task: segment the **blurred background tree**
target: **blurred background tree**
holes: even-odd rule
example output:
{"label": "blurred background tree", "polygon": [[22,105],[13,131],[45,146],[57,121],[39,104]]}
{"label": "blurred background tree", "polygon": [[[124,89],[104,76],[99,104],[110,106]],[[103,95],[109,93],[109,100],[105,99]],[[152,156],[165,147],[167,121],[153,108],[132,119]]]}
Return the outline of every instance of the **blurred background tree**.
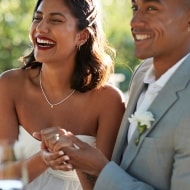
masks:
{"label": "blurred background tree", "polygon": [[[36,1],[16,0],[0,0],[0,9],[1,7],[0,16],[0,72],[13,68],[20,66],[19,58],[24,55],[25,55],[30,51],[31,45],[28,35],[32,18],[32,14],[34,6]],[[127,91],[128,85],[132,72],[134,68],[139,62],[135,57],[133,51],[133,42],[130,31],[129,22],[131,15],[130,2],[126,2],[129,0],[99,0],[102,5],[102,12],[104,28],[109,42],[112,46],[116,49],[117,55],[115,62],[115,73],[123,73],[125,76],[125,80],[121,83],[119,87],[123,92]]]}
{"label": "blurred background tree", "polygon": [[32,1],[20,0],[0,0],[0,5],[1,9],[0,14],[0,72],[4,71],[11,68],[18,67],[19,65],[19,60],[18,62],[19,57],[26,53],[24,52],[29,49],[29,45],[30,45],[29,41],[28,34],[29,29],[32,18],[32,7],[34,6],[34,2]]}
{"label": "blurred background tree", "polygon": [[103,15],[104,25],[105,31],[108,38],[109,43],[116,49],[117,56],[115,61],[116,63],[115,68],[115,72],[118,73],[122,73],[126,76],[124,81],[120,83],[120,89],[125,92],[128,88],[128,84],[129,84],[132,72],[137,64],[139,64],[139,60],[136,59],[134,55],[134,50],[133,41],[130,30],[130,19],[132,14],[131,7],[131,2],[128,0],[104,0],[100,2],[102,2],[103,12],[102,10]]}

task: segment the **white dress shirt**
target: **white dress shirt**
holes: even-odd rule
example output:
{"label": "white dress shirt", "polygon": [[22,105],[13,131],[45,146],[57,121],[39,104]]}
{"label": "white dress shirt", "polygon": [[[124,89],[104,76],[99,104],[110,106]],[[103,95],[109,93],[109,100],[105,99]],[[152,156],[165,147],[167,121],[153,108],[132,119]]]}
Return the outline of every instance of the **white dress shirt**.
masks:
{"label": "white dress shirt", "polygon": [[[147,72],[144,79],[144,83],[147,84],[148,88],[143,91],[142,92],[138,100],[137,105],[136,111],[146,111],[156,97],[159,93],[159,92],[164,86],[177,69],[183,62],[188,55],[187,55],[184,57],[169,69],[162,75],[159,79],[155,80],[154,68],[153,63]],[[134,125],[136,124],[130,124],[128,132],[128,142],[129,142],[137,126]]]}

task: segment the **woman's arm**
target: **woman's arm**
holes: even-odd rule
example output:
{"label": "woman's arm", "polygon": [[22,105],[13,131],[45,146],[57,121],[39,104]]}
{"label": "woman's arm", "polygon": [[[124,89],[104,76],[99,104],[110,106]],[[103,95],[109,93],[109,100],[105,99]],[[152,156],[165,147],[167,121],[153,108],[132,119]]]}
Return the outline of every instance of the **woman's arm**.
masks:
{"label": "woman's arm", "polygon": [[[19,130],[19,120],[17,116],[16,99],[18,98],[18,94],[17,93],[19,89],[17,83],[20,82],[18,83],[22,82],[20,81],[15,80],[15,73],[14,71],[10,71],[0,76],[0,140],[4,139],[12,142],[18,140]],[[40,153],[37,153],[37,154],[28,159],[23,162],[25,162],[28,174],[29,180],[30,181],[37,177],[38,176],[44,171],[48,168],[47,167],[43,161],[40,155]]]}
{"label": "woman's arm", "polygon": [[[109,161],[111,158],[112,153],[115,143],[115,142],[120,125],[123,114],[125,109],[124,105],[123,100],[119,92],[120,91],[114,90],[116,89],[109,86],[108,86],[97,99],[99,100],[96,103],[99,108],[100,112],[99,111],[98,127],[96,139],[96,148],[98,148],[107,158]],[[96,180],[96,176],[88,174],[77,169],[77,173],[81,183],[84,189],[93,189]]]}

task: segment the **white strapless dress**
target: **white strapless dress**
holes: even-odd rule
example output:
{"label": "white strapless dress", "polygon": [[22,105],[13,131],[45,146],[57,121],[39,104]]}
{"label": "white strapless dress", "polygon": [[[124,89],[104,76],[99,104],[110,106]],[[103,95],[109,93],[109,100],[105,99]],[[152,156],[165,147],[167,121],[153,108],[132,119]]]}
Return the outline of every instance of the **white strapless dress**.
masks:
{"label": "white strapless dress", "polygon": [[[26,185],[26,189],[29,190],[82,190],[78,177],[75,171],[66,171],[66,172],[58,170],[54,170],[50,168],[49,168],[38,177],[30,183]],[[34,138],[22,127],[20,127],[19,139],[18,140],[17,144],[22,146],[22,152],[16,152],[16,156],[18,157],[21,155],[25,157],[23,158],[28,158],[36,153],[40,151],[40,142]],[[76,136],[83,141],[95,147],[96,143],[96,141],[95,137],[91,136],[81,135]],[[33,167],[38,167],[37,165]]]}

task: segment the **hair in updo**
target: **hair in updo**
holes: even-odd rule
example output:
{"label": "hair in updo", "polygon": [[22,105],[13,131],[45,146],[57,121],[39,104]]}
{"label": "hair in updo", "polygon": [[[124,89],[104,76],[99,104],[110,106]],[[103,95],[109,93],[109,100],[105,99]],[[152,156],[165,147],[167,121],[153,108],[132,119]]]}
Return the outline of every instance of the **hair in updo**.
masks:
{"label": "hair in updo", "polygon": [[[65,5],[70,9],[71,13],[77,20],[77,29],[80,31],[86,29],[89,31],[89,37],[87,41],[83,44],[77,52],[76,59],[75,67],[73,75],[72,80],[71,88],[75,89],[81,92],[84,92],[104,85],[113,69],[113,64],[112,55],[114,55],[114,50],[108,45],[102,28],[101,19],[99,14],[100,12],[98,9],[97,0],[62,0]],[[23,57],[23,61],[24,65],[23,69],[41,67],[42,63],[36,61],[34,55],[34,48],[28,56]],[[44,0],[38,0],[34,10],[34,15],[37,10],[40,4]]]}

